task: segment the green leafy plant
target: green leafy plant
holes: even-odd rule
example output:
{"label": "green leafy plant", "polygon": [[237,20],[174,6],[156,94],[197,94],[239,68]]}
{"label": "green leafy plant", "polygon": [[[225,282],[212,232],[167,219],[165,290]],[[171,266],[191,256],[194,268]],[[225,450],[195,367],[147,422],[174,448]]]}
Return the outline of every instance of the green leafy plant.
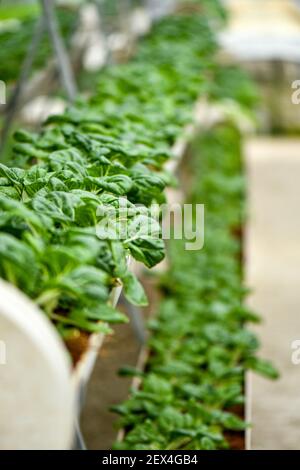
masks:
{"label": "green leafy plant", "polygon": [[[117,320],[127,321],[125,316],[107,307],[113,287],[122,284],[128,300],[137,305],[146,305],[147,300],[141,284],[129,270],[127,260],[130,255],[150,268],[164,258],[164,246],[158,226],[150,237],[144,227],[155,226],[149,209],[152,202],[164,202],[164,188],[171,181],[163,165],[171,155],[171,148],[186,124],[192,120],[192,108],[196,98],[209,87],[204,74],[213,66],[212,58],[216,48],[213,34],[204,17],[176,16],[162,20],[155,25],[151,34],[140,45],[134,59],[127,64],[109,66],[100,74],[98,91],[88,100],[82,97],[63,114],[49,118],[39,133],[17,130],[9,166],[0,164],[0,231],[1,243],[0,276],[17,286],[39,305],[66,338],[76,328],[83,332],[109,331],[107,324]],[[118,214],[124,209],[124,203],[129,214],[124,222],[114,224],[110,223],[112,209]],[[129,237],[121,237],[124,228]]]}

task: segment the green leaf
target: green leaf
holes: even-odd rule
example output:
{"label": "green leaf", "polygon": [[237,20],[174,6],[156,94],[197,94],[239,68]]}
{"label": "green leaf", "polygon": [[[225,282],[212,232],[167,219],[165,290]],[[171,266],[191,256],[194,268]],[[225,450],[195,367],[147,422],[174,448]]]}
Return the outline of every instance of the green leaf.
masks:
{"label": "green leaf", "polygon": [[264,376],[271,379],[276,379],[280,376],[278,371],[269,361],[265,360],[255,357],[251,357],[246,360],[246,367],[247,367]]}
{"label": "green leaf", "polygon": [[31,203],[34,210],[40,213],[45,214],[57,221],[66,222],[73,222],[75,219],[75,211],[76,207],[80,204],[80,198],[76,195],[71,193],[56,191],[51,193],[43,195],[38,193],[33,199]]}
{"label": "green leaf", "polygon": [[143,287],[136,277],[132,273],[128,272],[122,279],[124,289],[124,293],[128,301],[135,305],[140,306],[148,306],[148,300]]}
{"label": "green leaf", "polygon": [[9,168],[3,164],[1,162],[0,164],[0,176],[7,178],[7,179],[14,187],[18,188],[22,188],[23,181],[24,175],[24,170],[17,168]]}
{"label": "green leaf", "polygon": [[122,313],[116,310],[109,305],[105,303],[101,303],[96,306],[85,307],[85,308],[73,310],[71,316],[74,319],[83,318],[91,320],[101,321],[114,324],[115,323],[128,323],[128,317]]}
{"label": "green leaf", "polygon": [[0,233],[0,275],[8,281],[29,293],[35,286],[37,282],[37,277],[39,273],[39,266],[33,250],[24,242],[18,240],[11,235],[3,233]]}
{"label": "green leaf", "polygon": [[54,279],[48,283],[47,288],[58,289],[62,292],[79,298],[83,300],[104,302],[108,300],[108,286],[107,288],[108,277],[106,273],[92,266],[81,266],[66,274],[65,274]]}
{"label": "green leaf", "polygon": [[84,319],[86,318],[79,317],[75,318],[59,316],[60,315],[53,315],[53,318],[61,324],[79,328],[80,330],[85,331],[91,333],[98,333],[109,334],[113,332],[106,323],[100,322],[95,322]]}
{"label": "green leaf", "polygon": [[126,255],[126,252],[121,242],[117,241],[112,241],[111,243],[110,241],[110,246],[114,263],[114,276],[124,280],[128,274],[128,263]]}
{"label": "green leaf", "polygon": [[213,440],[208,437],[202,437],[200,441],[201,450],[215,450],[216,448],[216,446]]}
{"label": "green leaf", "polygon": [[124,366],[120,368],[118,372],[119,375],[125,377],[143,377],[145,374],[141,371],[133,367],[129,366]]}
{"label": "green leaf", "polygon": [[129,192],[132,186],[132,181],[128,176],[124,175],[114,175],[116,176],[98,177],[92,177],[90,176],[85,178],[85,182],[90,189],[95,188],[101,189],[112,193],[120,196],[125,195]]}
{"label": "green leaf", "polygon": [[26,224],[25,228],[33,228],[43,234],[47,230],[51,229],[52,225],[51,221],[47,216],[43,215],[40,216],[33,211],[29,209],[21,202],[9,198],[5,196],[0,194],[0,226],[5,225],[9,222],[16,227],[17,227],[20,220]]}

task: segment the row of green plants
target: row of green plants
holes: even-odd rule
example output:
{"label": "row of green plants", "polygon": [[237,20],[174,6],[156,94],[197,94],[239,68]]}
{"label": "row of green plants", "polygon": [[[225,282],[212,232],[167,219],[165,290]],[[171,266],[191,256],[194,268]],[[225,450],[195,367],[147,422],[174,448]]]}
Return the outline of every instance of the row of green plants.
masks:
{"label": "row of green plants", "polygon": [[[110,307],[109,301],[112,288],[122,283],[126,297],[135,305],[147,305],[147,299],[141,284],[128,268],[128,254],[149,268],[164,258],[164,245],[157,222],[151,218],[149,208],[152,202],[164,202],[164,187],[173,180],[164,169],[164,164],[171,156],[171,147],[183,131],[184,126],[192,120],[193,105],[199,95],[210,92],[210,83],[207,79],[207,73],[215,73],[217,69],[214,58],[216,47],[214,36],[204,17],[179,15],[167,18],[156,24],[150,36],[141,42],[134,59],[127,64],[109,66],[100,74],[97,92],[89,99],[81,98],[63,114],[49,118],[39,133],[17,130],[9,166],[0,163],[0,276],[15,285],[35,301],[56,326],[61,335],[68,338],[81,332],[109,332],[107,324],[127,320],[124,315]],[[125,207],[130,213],[117,228],[109,225],[112,210],[121,213]],[[108,222],[106,232],[99,237],[96,229],[100,222]],[[112,239],[110,229],[121,235],[125,226],[128,236]],[[153,225],[152,236],[146,229]]]}
{"label": "row of green plants", "polygon": [[201,251],[186,251],[184,240],[171,240],[168,245],[169,269],[160,279],[160,286],[163,297],[158,313],[150,322],[149,358],[144,373],[127,367],[122,370],[123,375],[139,375],[142,383],[138,389],[133,389],[127,401],[112,408],[120,415],[119,426],[125,429],[125,439],[115,444],[115,449],[136,450],[207,450],[226,449],[230,447],[229,435],[244,431],[247,425],[243,418],[243,408],[245,397],[245,372],[250,369],[272,379],[277,378],[277,372],[269,362],[258,358],[256,354],[259,347],[258,338],[246,327],[249,322],[258,322],[260,318],[245,305],[247,290],[244,286],[241,260],[242,246],[241,230],[245,217],[245,185],[241,159],[241,135],[233,125],[225,123],[201,135],[193,145],[190,167],[188,203],[205,205],[205,245]]}

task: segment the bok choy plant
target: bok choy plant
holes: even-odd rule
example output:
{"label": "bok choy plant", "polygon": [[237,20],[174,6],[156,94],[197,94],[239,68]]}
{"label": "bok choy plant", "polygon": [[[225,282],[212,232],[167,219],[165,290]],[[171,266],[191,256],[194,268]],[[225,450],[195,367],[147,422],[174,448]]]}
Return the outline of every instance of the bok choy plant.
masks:
{"label": "bok choy plant", "polygon": [[[14,136],[14,144],[9,166],[0,163],[0,276],[18,287],[37,303],[65,337],[77,330],[89,333],[110,331],[107,324],[127,320],[124,315],[112,309],[108,301],[112,287],[123,284],[126,298],[135,305],[147,305],[145,293],[137,278],[128,269],[127,258],[131,256],[149,268],[164,258],[164,244],[157,229],[154,235],[147,234],[143,227],[154,224],[150,212],[150,204],[164,202],[164,188],[172,179],[164,169],[164,163],[171,155],[171,148],[187,123],[191,121],[193,104],[198,96],[207,91],[206,72],[213,67],[213,57],[216,47],[213,34],[204,17],[180,15],[164,19],[155,25],[151,34],[141,42],[134,59],[128,64],[110,65],[100,74],[98,89],[90,99],[81,98],[63,114],[50,117],[38,134],[19,129]],[[112,208],[117,214],[125,205],[128,210],[127,224],[131,233],[131,237],[111,237],[109,229],[102,222],[109,221]],[[101,222],[104,232],[100,238],[96,230]]]}

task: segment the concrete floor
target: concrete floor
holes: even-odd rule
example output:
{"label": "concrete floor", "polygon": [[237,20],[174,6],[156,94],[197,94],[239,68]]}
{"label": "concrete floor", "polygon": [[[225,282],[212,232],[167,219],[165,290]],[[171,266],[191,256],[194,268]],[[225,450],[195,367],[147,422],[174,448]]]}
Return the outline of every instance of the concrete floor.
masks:
{"label": "concrete floor", "polygon": [[89,383],[86,400],[81,419],[81,427],[88,450],[109,450],[116,439],[118,430],[116,426],[118,417],[110,411],[110,407],[114,405],[118,405],[127,399],[132,379],[117,376],[119,369],[125,365],[135,367],[139,351],[139,345],[129,324],[127,324],[115,326],[113,336],[107,338],[104,345],[99,354],[99,359],[96,364],[93,374]]}
{"label": "concrete floor", "polygon": [[[114,325],[114,335],[107,337],[103,347],[100,351],[88,388],[84,407],[81,418],[81,427],[88,450],[110,450],[117,437],[118,431],[116,424],[118,420],[118,416],[110,411],[110,407],[114,405],[118,405],[128,398],[130,388],[132,384],[132,378],[127,378],[118,376],[118,371],[124,366],[129,366],[136,367],[141,347],[134,330],[132,318],[130,323],[121,325]],[[159,294],[155,286],[154,278],[146,276],[143,279],[143,283],[149,298],[151,298],[151,304],[142,310],[145,321],[155,313],[158,307],[159,299]],[[125,312],[124,308],[121,304],[117,307]]]}
{"label": "concrete floor", "polygon": [[246,153],[248,172],[249,198],[249,220],[246,245],[247,267],[247,283],[254,290],[249,300],[250,305],[257,311],[261,313],[264,321],[257,329],[262,343],[261,355],[274,361],[281,373],[281,378],[276,382],[268,381],[256,376],[252,376],[252,396],[251,400],[253,428],[252,433],[252,449],[300,449],[300,365],[293,365],[291,358],[292,352],[291,343],[300,338],[300,150],[300,140],[269,138],[259,138],[247,142]]}

